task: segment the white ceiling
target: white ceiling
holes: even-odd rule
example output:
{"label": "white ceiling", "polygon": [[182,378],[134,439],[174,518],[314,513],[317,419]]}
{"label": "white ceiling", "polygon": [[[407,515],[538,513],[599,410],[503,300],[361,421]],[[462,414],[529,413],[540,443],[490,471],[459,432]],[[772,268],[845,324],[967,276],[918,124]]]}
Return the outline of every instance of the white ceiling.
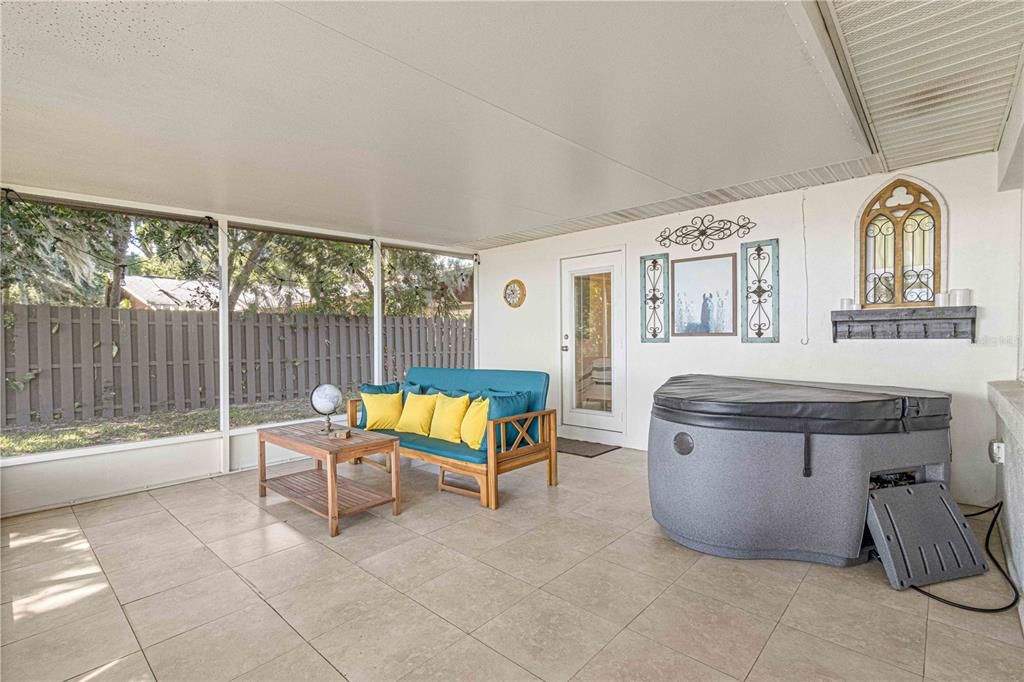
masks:
{"label": "white ceiling", "polygon": [[783,3],[125,3],[2,3],[2,182],[446,245],[485,245],[548,227],[636,206],[651,206],[720,187],[757,187],[755,181],[810,170],[835,177],[845,167],[871,168],[870,151],[833,73],[817,59]]}

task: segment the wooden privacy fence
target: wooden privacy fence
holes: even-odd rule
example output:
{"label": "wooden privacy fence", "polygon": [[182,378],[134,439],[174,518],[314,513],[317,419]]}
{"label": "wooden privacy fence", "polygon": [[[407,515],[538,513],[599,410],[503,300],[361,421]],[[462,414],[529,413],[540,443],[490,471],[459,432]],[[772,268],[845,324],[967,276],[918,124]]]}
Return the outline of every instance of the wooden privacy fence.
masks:
{"label": "wooden privacy fence", "polygon": [[[61,423],[216,408],[219,404],[218,312],[214,311],[161,311],[37,305],[15,305],[5,308],[2,352],[4,384],[0,409],[0,424],[24,426],[34,422]],[[373,356],[372,325],[369,318],[318,314],[232,312],[229,333],[229,366],[231,405],[304,399],[316,384],[330,382],[347,391],[356,391],[360,383],[372,380]],[[415,317],[388,317],[384,319],[384,365],[386,378],[401,378],[410,366],[472,367],[472,324],[471,320]]]}

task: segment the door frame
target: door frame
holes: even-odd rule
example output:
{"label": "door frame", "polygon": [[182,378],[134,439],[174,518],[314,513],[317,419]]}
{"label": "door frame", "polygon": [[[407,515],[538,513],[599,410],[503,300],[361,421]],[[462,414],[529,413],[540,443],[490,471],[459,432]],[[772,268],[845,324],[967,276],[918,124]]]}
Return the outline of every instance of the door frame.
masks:
{"label": "door frame", "polygon": [[[559,350],[559,421],[561,425],[576,429],[600,431],[625,437],[628,393],[626,385],[627,331],[628,312],[626,306],[628,289],[627,278],[627,251],[625,243],[564,254],[559,257],[559,295],[558,299],[559,321],[558,342],[560,346],[564,344],[563,336],[567,333],[573,338],[574,329],[565,329],[565,297],[574,293],[566,290],[565,272],[567,261],[588,257],[607,256],[613,268],[612,287],[612,415],[587,410],[567,409],[567,391],[573,391],[574,387],[566,382],[566,363],[575,361],[573,349],[568,352]],[[590,412],[593,419],[604,420],[604,423],[573,423],[572,414],[579,412]],[[614,274],[617,268],[620,275],[616,278]]]}

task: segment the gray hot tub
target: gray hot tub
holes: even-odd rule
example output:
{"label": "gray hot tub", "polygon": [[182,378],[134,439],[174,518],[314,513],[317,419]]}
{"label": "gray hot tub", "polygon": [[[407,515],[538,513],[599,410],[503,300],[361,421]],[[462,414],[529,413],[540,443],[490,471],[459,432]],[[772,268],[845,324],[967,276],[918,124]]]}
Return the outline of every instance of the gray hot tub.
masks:
{"label": "gray hot tub", "polygon": [[655,394],[649,434],[649,484],[653,517],[674,540],[699,551],[731,558],[774,558],[804,560],[840,566],[864,562],[872,545],[864,526],[870,486],[895,478],[916,483],[948,482],[951,451],[949,436],[950,395],[915,389],[693,375],[670,378]]}

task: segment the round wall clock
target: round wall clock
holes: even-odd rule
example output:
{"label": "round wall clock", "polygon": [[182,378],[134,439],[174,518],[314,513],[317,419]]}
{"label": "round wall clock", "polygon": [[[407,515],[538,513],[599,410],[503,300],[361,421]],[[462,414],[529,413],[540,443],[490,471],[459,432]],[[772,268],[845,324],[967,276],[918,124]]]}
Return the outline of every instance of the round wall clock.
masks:
{"label": "round wall clock", "polygon": [[523,282],[517,279],[512,279],[504,286],[503,297],[506,304],[513,308],[518,308],[523,304],[526,294],[526,288]]}

